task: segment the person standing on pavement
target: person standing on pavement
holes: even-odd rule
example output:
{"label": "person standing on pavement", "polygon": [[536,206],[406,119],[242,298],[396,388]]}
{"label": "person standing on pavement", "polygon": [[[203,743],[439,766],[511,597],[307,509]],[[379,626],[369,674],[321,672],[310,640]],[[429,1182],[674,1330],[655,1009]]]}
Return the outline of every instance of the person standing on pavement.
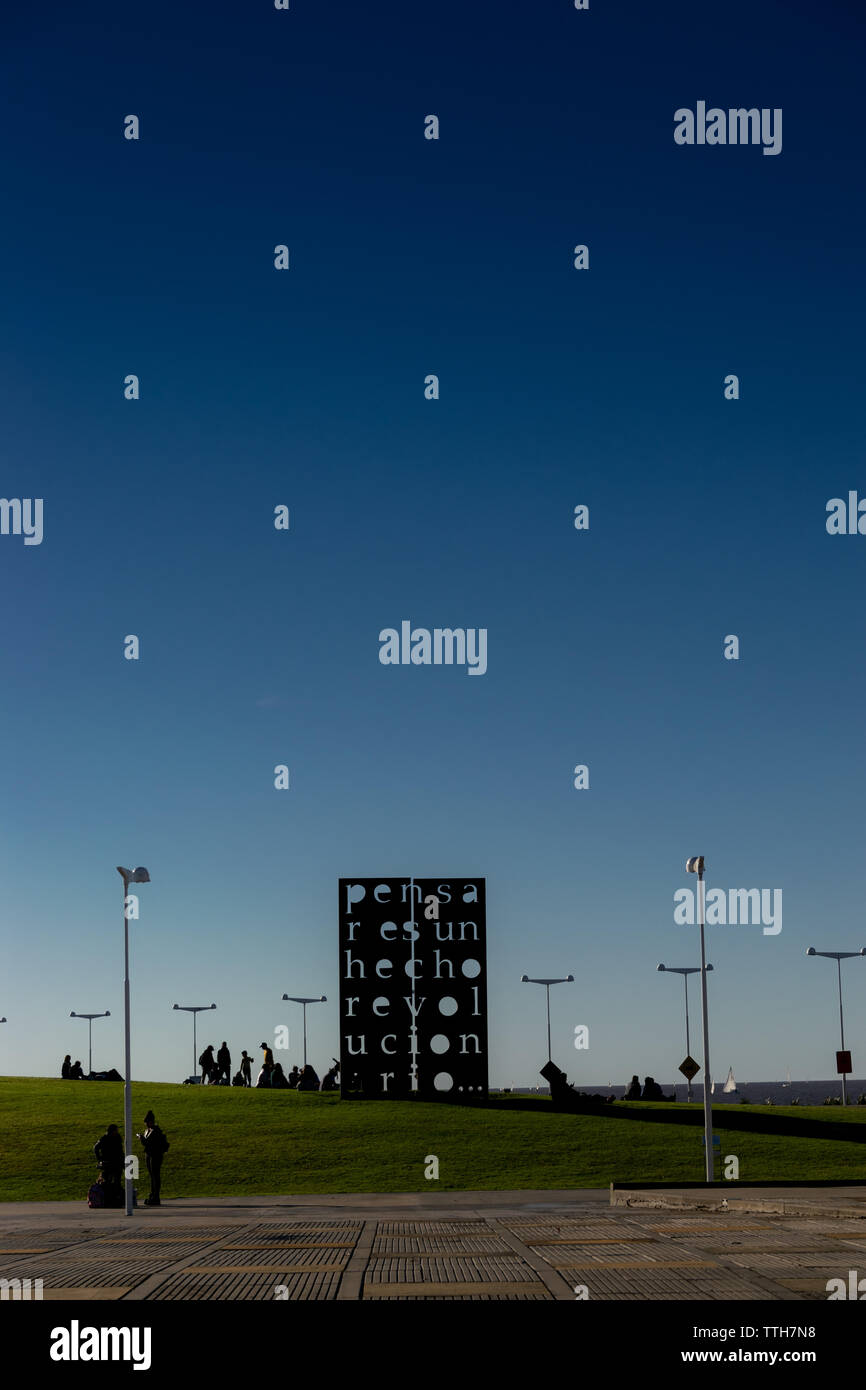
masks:
{"label": "person standing on pavement", "polygon": [[144,1204],[150,1206],[160,1206],[161,1170],[163,1158],[169,1147],[169,1142],[162,1130],[156,1123],[154,1114],[151,1109],[146,1115],[144,1122],[145,1128],[143,1133],[138,1133],[136,1137],[141,1141],[145,1150],[147,1167],[151,1184],[150,1194]]}

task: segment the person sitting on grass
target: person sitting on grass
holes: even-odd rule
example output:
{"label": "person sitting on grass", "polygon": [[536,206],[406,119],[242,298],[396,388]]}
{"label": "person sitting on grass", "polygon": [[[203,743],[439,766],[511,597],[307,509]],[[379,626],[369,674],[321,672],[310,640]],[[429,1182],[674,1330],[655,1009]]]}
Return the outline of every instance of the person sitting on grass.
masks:
{"label": "person sitting on grass", "polygon": [[318,1091],[320,1084],[319,1078],[312,1065],[304,1065],[297,1087],[297,1091]]}
{"label": "person sitting on grass", "polygon": [[648,1076],[645,1079],[643,1092],[641,1099],[647,1101],[663,1101],[665,1098],[659,1085],[652,1077]]}
{"label": "person sitting on grass", "polygon": [[70,1070],[70,1079],[84,1079],[84,1076],[80,1060],[77,1059]]}
{"label": "person sitting on grass", "polygon": [[71,1079],[71,1054],[66,1054],[62,1064],[61,1073],[61,1079]]}
{"label": "person sitting on grass", "polygon": [[289,1085],[288,1081],[284,1074],[281,1063],[276,1063],[271,1074],[271,1087],[277,1089],[288,1089]]}
{"label": "person sitting on grass", "polygon": [[338,1060],[334,1058],[334,1065],[325,1075],[320,1086],[322,1091],[330,1091],[337,1090],[339,1085],[338,1078],[340,1067]]}

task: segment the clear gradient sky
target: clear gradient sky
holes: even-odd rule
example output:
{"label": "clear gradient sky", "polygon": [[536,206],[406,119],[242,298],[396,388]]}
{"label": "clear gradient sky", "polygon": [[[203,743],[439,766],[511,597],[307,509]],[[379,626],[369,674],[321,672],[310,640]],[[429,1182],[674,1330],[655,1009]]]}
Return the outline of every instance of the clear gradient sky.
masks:
{"label": "clear gradient sky", "polygon": [[[121,885],[115,864],[149,868],[133,939],[133,1073],[138,1079],[179,1080],[191,1070],[191,1021],[171,1004],[218,1003],[198,1040],[253,1051],[282,1022],[294,1029],[287,1065],[299,1060],[300,1012],[279,1003],[282,992],[330,997],[310,1014],[311,1059],[322,1068],[338,1050],[337,877],[486,875],[491,1084],[533,1085],[546,1055],[543,992],[519,975],[576,975],[553,993],[553,1054],[579,1084],[651,1074],[669,1084],[684,1053],[681,983],[655,966],[697,964],[697,932],[672,920],[687,855],[705,854],[708,886],[783,889],[782,933],[745,925],[709,928],[712,1072],[742,1079],[832,1076],[837,1040],[835,966],[804,951],[864,946],[864,536],[828,536],[826,501],[866,487],[863,438],[863,17],[859,5],[738,0],[724,7],[569,1],[293,2],[287,13],[256,4],[44,5],[4,21],[4,217],[2,223],[2,496],[44,498],[43,544],[0,535],[2,686],[0,1073],[57,1074],[63,1053],[86,1060],[87,1029],[68,1012],[112,1010],[94,1029],[96,1067],[123,1066]],[[674,111],[697,104],[784,109],[783,152],[674,144]],[[380,665],[378,633],[406,619],[419,627],[486,627],[489,670]],[[866,1077],[866,958],[845,964],[847,1033],[858,1076]],[[573,269],[574,244],[590,246],[590,270]],[[140,141],[122,138],[126,114],[140,115]],[[140,375],[141,400],[123,399],[126,374]],[[272,528],[278,503],[291,508],[290,532]],[[590,1051],[572,1048],[577,1023],[590,1026]],[[576,763],[590,766],[590,790],[573,789]],[[440,400],[424,400],[426,374],[440,375]],[[726,374],[739,374],[740,400],[723,399]],[[273,768],[289,765],[291,789],[274,790]],[[440,116],[440,140],[423,139],[426,114]],[[739,635],[740,660],[723,659],[725,635]],[[273,269],[279,243],[290,246],[291,270]],[[135,633],[142,657],[124,660],[123,637]],[[574,531],[578,503],[590,506],[590,530]]]}

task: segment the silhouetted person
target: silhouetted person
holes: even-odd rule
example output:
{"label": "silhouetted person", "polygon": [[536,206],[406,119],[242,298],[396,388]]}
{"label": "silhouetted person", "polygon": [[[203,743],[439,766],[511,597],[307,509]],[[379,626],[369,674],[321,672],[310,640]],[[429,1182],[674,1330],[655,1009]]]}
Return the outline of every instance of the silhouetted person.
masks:
{"label": "silhouetted person", "polygon": [[318,1091],[320,1084],[319,1078],[312,1065],[308,1064],[303,1069],[299,1080],[297,1086],[297,1091]]}
{"label": "silhouetted person", "polygon": [[61,1073],[61,1079],[71,1079],[71,1054],[66,1054],[62,1064]]}
{"label": "silhouetted person", "polygon": [[225,1079],[227,1085],[231,1079],[231,1055],[225,1040],[224,1040],[217,1054],[216,1061],[218,1072],[218,1080]]}
{"label": "silhouetted person", "polygon": [[577,1094],[572,1086],[568,1082],[566,1074],[549,1061],[542,1073],[548,1081],[551,1104],[556,1108],[571,1108],[577,1104]]}
{"label": "silhouetted person", "polygon": [[244,1049],[241,1056],[240,1072],[244,1080],[244,1085],[251,1088],[251,1069],[252,1059]]}
{"label": "silhouetted person", "polygon": [[288,1075],[287,1080],[290,1088],[296,1088],[301,1075],[301,1073],[297,1065],[294,1065]]}
{"label": "silhouetted person", "polygon": [[116,1124],[109,1124],[106,1131],[95,1144],[93,1151],[98,1163],[102,1170],[104,1183],[113,1187],[119,1188],[124,1167],[125,1157],[123,1140]]}
{"label": "silhouetted person", "polygon": [[289,1085],[288,1081],[284,1074],[281,1063],[276,1063],[271,1074],[271,1087],[278,1089],[288,1089]]}
{"label": "silhouetted person", "polygon": [[648,1076],[645,1079],[643,1093],[640,1098],[643,1100],[659,1101],[664,1099],[661,1088],[652,1077]]}
{"label": "silhouetted person", "polygon": [[145,1150],[147,1167],[151,1183],[150,1195],[143,1204],[151,1206],[160,1206],[161,1168],[164,1155],[169,1147],[169,1143],[161,1128],[157,1125],[152,1111],[148,1111],[144,1119],[145,1132],[137,1134]]}
{"label": "silhouetted person", "polygon": [[199,1060],[199,1064],[202,1068],[201,1084],[211,1081],[216,1068],[216,1064],[214,1060],[214,1050],[213,1045],[209,1045],[200,1056]]}
{"label": "silhouetted person", "polygon": [[267,1043],[263,1042],[260,1046],[263,1050],[263,1069],[267,1072],[269,1077],[274,1065],[274,1061],[273,1052]]}
{"label": "silhouetted person", "polygon": [[334,1066],[327,1072],[322,1080],[321,1087],[321,1091],[332,1091],[338,1089],[339,1062],[334,1058]]}
{"label": "silhouetted person", "polygon": [[270,1084],[271,1072],[263,1066],[262,1067],[257,1077],[256,1088],[269,1088]]}
{"label": "silhouetted person", "polygon": [[637,1075],[633,1075],[630,1085],[624,1097],[626,1101],[641,1100],[641,1089],[639,1080]]}
{"label": "silhouetted person", "polygon": [[84,1076],[80,1060],[76,1060],[70,1070],[70,1079],[84,1079]]}

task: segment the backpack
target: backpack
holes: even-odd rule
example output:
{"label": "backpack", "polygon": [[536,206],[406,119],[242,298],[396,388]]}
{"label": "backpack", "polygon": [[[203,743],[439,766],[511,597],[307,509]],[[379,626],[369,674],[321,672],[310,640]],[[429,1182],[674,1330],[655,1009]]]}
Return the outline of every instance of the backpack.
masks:
{"label": "backpack", "polygon": [[162,1130],[159,1126],[155,1126],[152,1137],[155,1141],[154,1152],[160,1155],[164,1154],[170,1147],[169,1141]]}
{"label": "backpack", "polygon": [[104,1193],[103,1184],[96,1182],[90,1186],[88,1194],[88,1208],[104,1208]]}

